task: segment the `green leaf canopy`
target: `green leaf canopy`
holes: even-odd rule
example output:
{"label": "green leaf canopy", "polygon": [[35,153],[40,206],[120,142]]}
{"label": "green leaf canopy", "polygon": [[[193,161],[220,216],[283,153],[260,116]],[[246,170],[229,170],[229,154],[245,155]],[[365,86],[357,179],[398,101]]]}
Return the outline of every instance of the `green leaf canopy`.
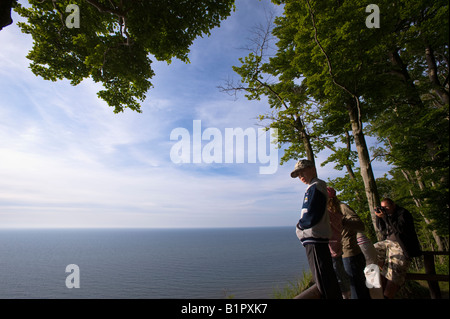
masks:
{"label": "green leaf canopy", "polygon": [[[31,61],[30,68],[37,75],[49,80],[68,79],[72,85],[78,85],[83,79],[91,77],[93,81],[103,83],[104,88],[97,95],[114,108],[114,112],[121,112],[127,107],[140,113],[140,103],[145,99],[147,91],[152,87],[150,80],[154,75],[151,65],[150,55],[160,61],[170,62],[174,57],[188,63],[189,48],[197,37],[206,35],[232,12],[234,0],[171,0],[159,1],[137,0],[107,0],[49,1],[29,0],[30,6],[26,7],[18,4],[15,9],[20,15],[26,18],[27,22],[19,24],[23,32],[32,35],[34,42],[32,49],[27,56]],[[79,27],[70,27],[66,20],[77,13],[67,9],[69,4],[76,4],[79,9]]]}

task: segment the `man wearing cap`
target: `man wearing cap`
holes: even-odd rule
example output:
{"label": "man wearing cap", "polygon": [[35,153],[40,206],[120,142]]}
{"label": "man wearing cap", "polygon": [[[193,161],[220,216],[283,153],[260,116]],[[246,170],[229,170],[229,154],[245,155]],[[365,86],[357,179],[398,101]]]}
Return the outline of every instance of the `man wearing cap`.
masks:
{"label": "man wearing cap", "polygon": [[300,160],[296,164],[294,169],[291,174],[292,178],[298,178],[304,183],[308,185],[304,198],[299,221],[296,228],[296,232],[298,237],[305,248],[308,260],[313,277],[322,298],[329,299],[342,299],[341,293],[332,263],[331,255],[329,249],[328,244],[331,233],[330,221],[327,209],[327,186],[325,182],[317,178],[317,174],[315,166],[313,162],[309,160]]}

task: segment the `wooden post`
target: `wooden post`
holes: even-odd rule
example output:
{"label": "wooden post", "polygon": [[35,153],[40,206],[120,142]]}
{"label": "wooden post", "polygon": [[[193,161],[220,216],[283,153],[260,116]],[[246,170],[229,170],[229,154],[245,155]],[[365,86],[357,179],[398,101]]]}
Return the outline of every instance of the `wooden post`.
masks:
{"label": "wooden post", "polygon": [[[434,256],[433,252],[427,253],[429,252],[423,252],[424,259],[424,263],[425,271],[427,275],[434,275],[436,274],[435,267]],[[431,299],[441,299],[441,293],[438,281],[436,281],[428,280],[427,282],[429,287]]]}

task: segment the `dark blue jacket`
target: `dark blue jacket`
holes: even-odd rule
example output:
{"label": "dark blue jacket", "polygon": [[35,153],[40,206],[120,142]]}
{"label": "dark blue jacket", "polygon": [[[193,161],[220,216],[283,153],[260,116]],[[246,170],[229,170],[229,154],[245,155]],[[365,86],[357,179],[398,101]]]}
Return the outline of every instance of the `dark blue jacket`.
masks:
{"label": "dark blue jacket", "polygon": [[331,236],[331,230],[329,216],[327,209],[327,201],[328,197],[327,192],[326,183],[318,178],[314,178],[311,182],[306,191],[304,198],[299,221],[297,225],[297,235],[303,245],[314,243],[328,243],[329,239]]}

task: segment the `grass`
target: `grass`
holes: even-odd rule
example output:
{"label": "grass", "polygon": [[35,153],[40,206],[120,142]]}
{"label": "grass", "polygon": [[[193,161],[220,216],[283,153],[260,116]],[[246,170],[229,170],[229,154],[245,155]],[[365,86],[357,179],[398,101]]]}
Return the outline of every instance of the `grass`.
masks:
{"label": "grass", "polygon": [[273,299],[292,299],[308,288],[312,285],[312,276],[311,272],[303,272],[303,276],[299,278],[293,282],[289,282],[285,287],[280,288],[276,288],[273,293]]}
{"label": "grass", "polygon": [[[428,287],[428,283],[425,281],[414,281],[408,280],[405,284],[399,291],[394,299],[430,299],[430,292]],[[439,285],[442,299],[449,299],[449,282],[439,282]]]}
{"label": "grass", "polygon": [[421,284],[420,282],[411,280],[407,280],[405,283],[395,295],[395,299],[430,299],[430,293],[425,281],[425,285]]}
{"label": "grass", "polygon": [[[309,272],[303,272],[303,276],[292,282],[290,282],[284,287],[280,288],[276,288],[273,293],[273,299],[292,299],[308,288],[312,285],[312,274]],[[430,293],[428,287],[427,281],[417,281],[407,280],[405,283],[396,295],[395,299],[430,299]],[[449,299],[449,282],[439,282],[441,293],[443,299]]]}
{"label": "grass", "polygon": [[[430,293],[427,281],[415,281],[407,280],[405,284],[399,291],[396,296],[396,299],[430,299]],[[448,261],[448,256],[442,256],[442,259],[436,263],[435,268],[437,274],[449,274]],[[439,284],[442,299],[449,299],[449,282],[440,281]],[[425,267],[419,268],[410,267],[410,272],[417,273],[421,273],[425,274]]]}

